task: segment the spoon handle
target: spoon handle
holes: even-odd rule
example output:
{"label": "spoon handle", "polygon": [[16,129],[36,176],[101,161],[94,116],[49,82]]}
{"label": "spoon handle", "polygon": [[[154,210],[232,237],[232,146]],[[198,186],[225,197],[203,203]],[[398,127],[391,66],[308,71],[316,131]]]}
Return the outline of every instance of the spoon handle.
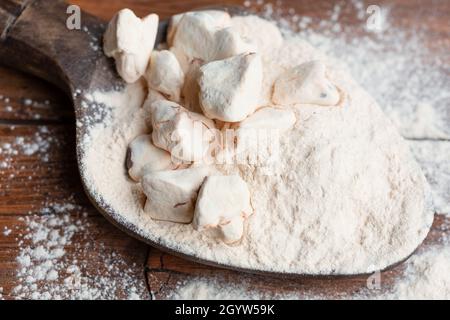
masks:
{"label": "spoon handle", "polygon": [[61,0],[50,1],[46,0],[1,0],[0,5],[0,63],[44,79],[58,86],[68,93],[73,94],[77,88],[88,88],[94,76],[96,69],[103,63],[105,67],[109,62],[103,56],[101,48],[102,36],[105,26],[101,20],[85,13],[80,13],[81,28],[72,29],[68,27],[68,20],[71,16],[71,12],[68,13],[69,4]]}

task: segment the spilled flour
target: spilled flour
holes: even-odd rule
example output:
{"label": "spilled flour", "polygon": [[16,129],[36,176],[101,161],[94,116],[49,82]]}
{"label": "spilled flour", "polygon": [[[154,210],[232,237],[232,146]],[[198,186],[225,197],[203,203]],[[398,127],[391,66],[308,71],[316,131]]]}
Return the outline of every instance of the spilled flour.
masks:
{"label": "spilled flour", "polygon": [[[450,251],[444,246],[436,246],[430,248],[426,251],[412,257],[406,264],[406,268],[402,276],[389,288],[381,292],[366,290],[362,293],[356,294],[352,296],[344,292],[339,293],[339,297],[347,299],[398,299],[402,300],[417,299],[450,299],[450,277],[448,273],[450,262]],[[213,280],[200,278],[190,280],[179,284],[175,290],[166,297],[167,299],[182,300],[188,300],[192,299],[197,300],[249,300],[272,299],[292,300],[301,299],[333,299],[337,296],[318,295],[307,291],[301,292],[281,293],[275,294],[254,289],[249,285],[242,283],[229,284],[229,281],[217,279]],[[381,278],[381,284],[383,284],[383,278]]]}
{"label": "spilled flour", "polygon": [[[88,245],[80,246],[73,240],[83,237],[88,238],[87,231],[90,225],[87,215],[76,216],[69,213],[75,209],[79,212],[83,208],[68,204],[61,205],[56,204],[47,206],[38,216],[25,216],[24,221],[27,227],[26,231],[20,240],[20,252],[17,258],[18,267],[17,278],[18,283],[9,294],[17,299],[50,300],[70,299],[72,300],[115,299],[119,297],[123,299],[134,299],[148,298],[147,290],[142,279],[137,278],[133,270],[134,266],[130,266],[121,259],[120,255],[113,252],[109,253],[105,250],[99,250],[105,270],[89,270],[92,259],[89,255],[95,248]],[[97,248],[103,244],[96,243]]]}
{"label": "spilled flour", "polygon": [[437,213],[441,213],[450,216],[450,141],[409,141],[413,153],[421,165],[427,179],[431,186],[433,194],[433,200]]}
{"label": "spilled flour", "polygon": [[[142,83],[131,85],[123,92],[102,93],[98,92],[85,96],[86,107],[105,117],[102,122],[89,128],[89,134],[83,140],[84,154],[82,168],[82,176],[91,192],[103,206],[112,208],[118,213],[116,219],[132,228],[139,234],[172,249],[207,260],[244,268],[290,273],[325,274],[341,274],[364,273],[382,269],[407,257],[425,238],[433,219],[425,178],[410,154],[408,147],[371,97],[354,82],[343,65],[319,52],[297,35],[285,33],[283,45],[263,54],[265,103],[269,106],[273,81],[285,70],[311,60],[320,59],[327,65],[330,79],[345,93],[342,108],[317,107],[305,105],[292,107],[298,119],[295,129],[280,138],[280,156],[269,169],[251,165],[215,166],[218,171],[227,174],[238,173],[247,183],[252,195],[252,204],[255,210],[247,225],[247,233],[240,245],[231,247],[217,241],[207,233],[193,232],[192,226],[153,221],[143,210],[143,198],[139,186],[128,179],[124,166],[127,145],[137,136],[147,131],[142,105],[146,92]],[[249,30],[246,18],[234,19],[234,27]],[[78,125],[87,125],[93,119],[86,119]],[[255,33],[262,32],[253,27]]]}
{"label": "spilled flour", "polygon": [[[92,207],[77,204],[78,197],[69,196],[60,202],[55,202],[54,195],[44,186],[36,185],[36,180],[42,179],[42,173],[53,168],[52,163],[56,162],[54,151],[64,143],[54,131],[54,127],[40,126],[32,136],[20,135],[21,127],[9,126],[7,130],[18,131],[6,141],[0,141],[0,188],[2,195],[17,192],[17,180],[20,179],[20,183],[31,184],[34,192],[42,192],[43,201],[36,208],[20,217],[15,225],[5,225],[0,231],[0,239],[18,247],[10,252],[18,255],[8,262],[15,266],[14,278],[6,283],[1,283],[1,279],[11,279],[10,275],[0,276],[0,299],[149,299],[149,294],[139,267],[125,258],[116,249],[111,250],[109,243],[104,243],[99,237],[99,232],[105,232],[98,226],[95,218],[87,213]],[[53,171],[50,175],[53,181],[58,174]],[[10,273],[7,268],[1,272]],[[16,173],[16,177],[11,172]]]}
{"label": "spilled flour", "polygon": [[438,246],[431,248],[424,252],[411,258],[408,262],[406,271],[402,278],[398,280],[391,292],[386,294],[383,298],[390,299],[450,299],[450,277],[449,273],[450,259],[450,251],[447,246]]}

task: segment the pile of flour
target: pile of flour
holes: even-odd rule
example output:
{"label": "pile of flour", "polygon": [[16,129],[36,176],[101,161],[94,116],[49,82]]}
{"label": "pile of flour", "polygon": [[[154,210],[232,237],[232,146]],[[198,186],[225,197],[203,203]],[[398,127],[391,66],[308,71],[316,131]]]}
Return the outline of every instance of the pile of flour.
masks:
{"label": "pile of flour", "polygon": [[[437,213],[450,214],[450,177],[447,173],[449,164],[448,155],[450,136],[450,113],[449,109],[450,93],[450,79],[448,70],[448,41],[437,47],[429,35],[433,32],[426,23],[419,23],[406,27],[397,24],[403,21],[398,18],[401,14],[394,5],[380,6],[382,21],[380,30],[367,30],[367,21],[370,15],[366,11],[368,4],[361,0],[354,0],[335,3],[330,11],[325,12],[322,19],[291,10],[287,10],[284,3],[273,4],[268,1],[246,1],[247,6],[260,8],[262,14],[268,18],[276,20],[285,33],[295,32],[321,51],[338,58],[345,63],[353,76],[379,103],[384,112],[394,123],[404,138],[409,139],[410,146],[424,170],[433,191],[433,199]],[[429,19],[425,10],[414,18],[423,21]],[[348,24],[348,15],[357,22]]]}
{"label": "pile of flour", "polygon": [[[394,122],[404,137],[414,139],[408,141],[415,155],[422,167],[433,190],[433,196],[437,212],[450,215],[450,140],[448,104],[449,92],[447,88],[450,80],[441,54],[435,52],[431,55],[425,43],[428,39],[428,34],[422,30],[427,26],[422,24],[411,30],[396,28],[390,24],[390,16],[386,15],[384,22],[389,27],[380,32],[356,38],[351,36],[356,32],[347,25],[339,21],[344,7],[342,3],[337,3],[327,17],[319,23],[316,18],[309,17],[292,11],[288,12],[271,4],[258,1],[245,1],[248,6],[260,5],[267,18],[275,18],[284,26],[298,25],[301,36],[321,49],[346,61],[356,79],[380,102],[385,112]],[[450,279],[448,272],[450,265],[450,255],[448,227],[444,227],[440,245],[422,247],[421,251],[408,260],[405,272],[396,281],[393,287],[378,293],[365,292],[356,296],[350,296],[345,292],[341,292],[345,298],[364,299],[450,299]],[[265,293],[240,283],[231,284],[227,281],[204,279],[194,279],[179,284],[178,288],[168,297],[176,299],[257,299],[262,298],[307,299],[335,298],[308,292],[285,294],[281,296],[269,296]],[[345,3],[346,9],[353,6],[352,11],[361,23],[355,28],[364,28],[367,17],[363,1],[353,0]],[[388,8],[383,8],[385,13],[389,13]]]}
{"label": "pile of flour", "polygon": [[[141,107],[147,91],[142,83],[130,85],[122,92],[96,92],[85,96],[86,106],[105,116],[102,122],[89,127],[89,134],[83,141],[84,154],[82,166],[82,175],[89,189],[99,203],[119,213],[118,219],[123,223],[132,226],[139,234],[172,249],[204,259],[237,267],[288,273],[329,274],[343,274],[364,273],[382,269],[407,257],[424,239],[432,223],[433,211],[429,209],[427,185],[425,178],[410,154],[408,147],[373,99],[352,80],[344,66],[322,54],[296,35],[286,34],[282,48],[263,54],[265,91],[268,105],[273,81],[286,69],[311,60],[321,59],[328,66],[330,79],[346,94],[343,108],[294,107],[298,120],[296,127],[281,138],[279,161],[270,169],[249,165],[217,166],[218,170],[226,174],[239,173],[250,187],[255,214],[248,221],[247,234],[239,246],[231,247],[216,241],[206,233],[194,232],[191,226],[154,221],[143,212],[143,197],[138,186],[128,179],[124,165],[127,146],[132,139],[146,132],[145,116]],[[245,31],[250,38],[265,31],[251,29],[252,17],[234,19],[235,26]],[[80,121],[80,126],[89,124]]]}

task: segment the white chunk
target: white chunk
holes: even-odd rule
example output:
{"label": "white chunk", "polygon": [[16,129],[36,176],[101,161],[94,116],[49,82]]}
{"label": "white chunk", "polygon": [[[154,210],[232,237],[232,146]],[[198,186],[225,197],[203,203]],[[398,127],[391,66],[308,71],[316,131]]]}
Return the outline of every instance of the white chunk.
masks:
{"label": "white chunk", "polygon": [[209,228],[213,228],[228,224],[235,219],[239,217],[246,218],[251,215],[253,211],[250,202],[250,193],[246,183],[241,177],[237,176],[210,176],[206,179],[201,188],[198,196],[193,223],[193,227],[197,230],[201,231]]}
{"label": "white chunk", "polygon": [[175,17],[174,22],[178,21],[177,30],[174,35],[171,50],[180,62],[183,71],[186,71],[191,61],[195,59],[199,59],[208,62],[229,58],[242,53],[257,52],[257,46],[241,36],[238,31],[231,27],[229,21],[224,19],[217,21],[216,16],[203,12],[192,12],[176,18]]}
{"label": "white chunk", "polygon": [[200,85],[200,105],[205,115],[211,119],[215,119],[227,122],[240,122],[255,111],[258,105],[262,88],[263,75],[262,64],[260,55],[253,53],[243,54],[228,59],[212,62],[202,66],[200,70],[199,87]]}
{"label": "white chunk", "polygon": [[109,57],[113,57],[116,62],[116,68],[119,74],[126,82],[131,83],[136,82],[146,71],[150,56],[155,44],[158,27],[159,18],[156,14],[152,14],[142,19],[138,18],[130,9],[123,9],[116,14],[110,22],[104,36],[104,53]]}
{"label": "white chunk", "polygon": [[198,192],[206,176],[211,173],[211,169],[207,167],[198,167],[200,168],[154,172],[144,176],[142,182],[142,186],[147,199],[144,210],[154,219],[157,220],[181,223],[190,223],[193,218],[194,210]]}
{"label": "white chunk", "polygon": [[258,50],[256,45],[248,39],[242,37],[236,29],[232,27],[228,27],[217,31],[214,36],[215,38],[215,52],[211,54],[209,61],[216,60],[220,60],[228,58],[244,53],[256,53]]}
{"label": "white chunk", "polygon": [[312,61],[300,65],[287,71],[276,80],[274,87],[273,102],[280,105],[311,104],[326,106],[334,106],[338,104],[340,100],[340,95],[338,90],[334,84],[326,78],[326,67],[321,61]]}
{"label": "white chunk", "polygon": [[206,13],[202,12],[193,12],[184,15],[179,22],[178,27],[173,40],[173,49],[171,49],[176,55],[182,65],[188,63],[194,59],[200,59],[208,62],[211,55],[214,50],[215,45],[214,34],[218,30],[212,17]]}
{"label": "white chunk", "polygon": [[[232,23],[233,27],[239,34],[245,38],[251,38],[256,45],[259,53],[264,54],[268,54],[271,52],[280,48],[283,42],[283,38],[281,33],[278,27],[274,23],[253,15],[249,16],[237,16],[232,18]],[[265,32],[261,32],[262,29]]]}
{"label": "white chunk", "polygon": [[177,59],[173,53],[167,50],[161,51],[154,51],[151,56],[149,67],[147,71],[146,76],[150,88],[151,88],[165,95],[170,100],[179,102],[181,91],[184,81],[184,74]]}
{"label": "white chunk", "polygon": [[129,153],[127,159],[127,165],[129,174],[132,179],[138,182],[141,180],[144,174],[149,172],[167,170],[172,168],[172,163],[170,154],[167,152],[154,146],[150,135],[142,135],[132,141],[129,146]]}
{"label": "white chunk", "polygon": [[230,245],[234,244],[238,242],[242,239],[244,232],[244,218],[240,216],[221,226],[219,228],[221,235],[222,239],[226,244]]}
{"label": "white chunk", "polygon": [[215,128],[214,122],[202,115],[191,112],[176,103],[161,100],[154,103],[151,108],[153,133],[152,134],[153,141],[156,146],[168,151],[176,158],[185,161],[201,161],[206,155],[209,150],[209,145],[213,138],[208,134],[209,130]]}
{"label": "white chunk", "polygon": [[[201,12],[208,15],[212,18],[214,25],[210,26],[213,28],[223,28],[227,27],[231,25],[231,17],[227,12],[218,10],[206,10]],[[175,15],[171,18],[168,30],[167,41],[170,47],[173,45],[173,41],[175,34],[178,29],[179,24],[183,16],[193,14],[191,12],[184,13]]]}

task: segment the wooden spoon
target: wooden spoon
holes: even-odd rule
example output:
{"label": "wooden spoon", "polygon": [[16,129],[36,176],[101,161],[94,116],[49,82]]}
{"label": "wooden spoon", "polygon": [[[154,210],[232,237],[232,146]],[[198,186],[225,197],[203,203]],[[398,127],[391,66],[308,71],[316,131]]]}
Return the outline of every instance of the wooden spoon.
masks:
{"label": "wooden spoon", "polygon": [[[106,25],[103,21],[86,13],[82,13],[82,30],[69,30],[66,25],[68,4],[60,0],[53,1],[43,0],[2,0],[0,7],[0,62],[47,80],[63,90],[72,97],[77,119],[91,118],[94,112],[89,108],[82,108],[82,97],[79,93],[100,90],[107,91],[124,85],[123,81],[118,77],[112,60],[105,57],[102,50],[102,38]],[[81,169],[81,178],[87,194],[91,201],[97,208],[109,221],[128,234],[148,244],[168,253],[196,262],[212,266],[252,273],[286,277],[314,277],[323,278],[348,276],[318,276],[278,273],[232,267],[214,262],[200,259],[170,249],[148,238],[142,236],[135,225],[125,223],[118,212],[104,204],[98,202],[86,186],[87,180]],[[86,126],[77,127],[77,159],[80,168],[84,154],[80,144],[88,133]],[[157,43],[165,42],[168,21],[161,21],[159,28]],[[234,15],[243,15],[247,13],[242,7],[214,7],[218,9],[225,10]],[[97,47],[94,51],[92,46]]]}

